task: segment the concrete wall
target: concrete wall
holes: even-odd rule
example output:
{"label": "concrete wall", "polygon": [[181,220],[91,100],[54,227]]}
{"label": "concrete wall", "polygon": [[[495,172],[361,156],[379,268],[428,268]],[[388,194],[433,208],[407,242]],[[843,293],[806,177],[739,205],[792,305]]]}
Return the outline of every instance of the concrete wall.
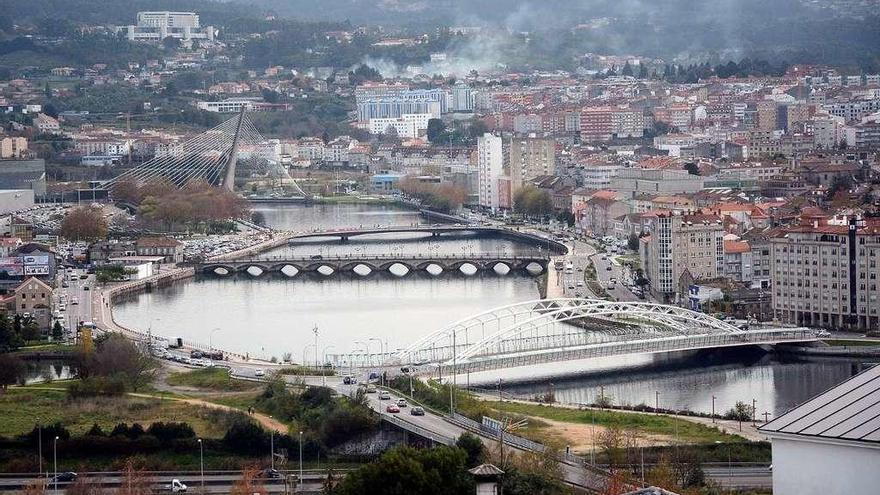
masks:
{"label": "concrete wall", "polygon": [[34,191],[29,189],[16,189],[14,190],[0,190],[0,214],[4,214],[34,206]]}
{"label": "concrete wall", "polygon": [[843,495],[880,493],[880,445],[870,448],[797,440],[772,438],[773,473],[773,495]]}

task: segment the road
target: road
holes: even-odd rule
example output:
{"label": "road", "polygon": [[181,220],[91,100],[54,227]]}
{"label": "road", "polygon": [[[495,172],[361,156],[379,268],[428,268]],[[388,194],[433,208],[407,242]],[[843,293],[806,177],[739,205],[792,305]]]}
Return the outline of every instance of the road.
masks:
{"label": "road", "polygon": [[[147,473],[148,480],[154,487],[156,492],[168,492],[166,487],[173,479],[177,479],[186,484],[190,492],[201,490],[202,478],[198,471],[180,471],[176,472]],[[232,471],[206,472],[204,478],[204,493],[229,494],[233,484],[241,478],[241,473]],[[35,475],[0,475],[0,491],[20,491],[37,479]],[[116,472],[96,472],[92,473],[79,473],[80,479],[88,479],[100,484],[104,487],[118,487],[123,481],[122,473]],[[303,476],[304,483],[297,493],[321,493],[323,481],[326,477],[326,471],[304,471]],[[261,479],[268,493],[285,493],[285,483],[283,479]],[[298,473],[295,469],[282,472],[282,476],[290,477],[291,484],[295,482]],[[59,491],[63,491],[71,483],[58,483]],[[55,485],[50,483],[48,486],[51,491]],[[337,475],[345,473],[337,471]]]}
{"label": "road", "polygon": [[707,478],[720,484],[721,488],[740,489],[749,489],[772,488],[772,470],[767,466],[732,466],[730,467],[714,465],[715,466],[704,466],[703,469]]}
{"label": "road", "polygon": [[[461,435],[469,430],[452,423],[443,416],[426,409],[424,416],[414,416],[410,413],[412,405],[404,408],[398,413],[388,413],[385,408],[392,402],[396,403],[400,395],[392,392],[390,400],[379,400],[379,393],[367,394],[368,406],[383,418],[393,417],[389,422],[403,421],[427,432],[429,441],[434,438],[430,435],[437,435],[437,443],[453,442]],[[573,486],[597,490],[604,488],[605,478],[574,463],[561,462],[560,467],[563,474],[563,481]],[[357,385],[344,385],[340,377],[307,377],[305,383],[309,385],[319,385],[323,383],[327,386],[335,389],[339,394],[351,395],[355,393]],[[495,439],[480,435],[487,448],[498,449],[498,443]],[[524,451],[505,442],[505,452],[515,451],[520,453]],[[297,381],[303,377],[286,376],[286,380],[290,382]]]}
{"label": "road", "polygon": [[[619,301],[636,301],[640,300],[626,286],[632,283],[630,272],[614,260],[615,255],[609,255],[602,253],[597,253],[591,257],[593,263],[596,268],[597,279],[612,299]],[[612,284],[612,280],[616,281]]]}

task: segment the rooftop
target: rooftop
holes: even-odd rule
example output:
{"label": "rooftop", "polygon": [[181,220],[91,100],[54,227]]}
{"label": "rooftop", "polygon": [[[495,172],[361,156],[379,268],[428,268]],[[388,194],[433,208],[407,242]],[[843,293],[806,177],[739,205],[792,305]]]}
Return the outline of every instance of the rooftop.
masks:
{"label": "rooftop", "polygon": [[875,366],[792,409],[761,427],[760,430],[771,435],[783,434],[822,439],[833,439],[875,443],[880,444],[880,372],[880,366]]}

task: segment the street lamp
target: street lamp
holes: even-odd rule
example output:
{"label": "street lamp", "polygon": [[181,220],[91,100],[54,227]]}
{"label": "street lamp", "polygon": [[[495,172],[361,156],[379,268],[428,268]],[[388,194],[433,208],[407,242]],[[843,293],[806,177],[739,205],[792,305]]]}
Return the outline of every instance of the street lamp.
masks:
{"label": "street lamp", "polygon": [[303,471],[303,450],[302,444],[303,436],[303,432],[299,430],[299,481],[302,485]]}
{"label": "street lamp", "polygon": [[[38,425],[38,453],[39,471],[41,477],[42,475],[42,427],[41,422]],[[38,417],[38,421],[42,421],[39,419]]]}
{"label": "street lamp", "polygon": [[372,337],[368,339],[368,342],[377,341],[379,345],[380,349],[379,350],[379,355],[382,355],[383,351],[382,346],[382,339]]}
{"label": "street lamp", "polygon": [[[271,467],[274,471],[274,428],[270,429],[270,461]],[[270,420],[272,417],[272,415],[269,415]]]}
{"label": "street lamp", "polygon": [[303,353],[302,364],[303,368],[307,367],[306,357],[306,353],[308,349],[314,345],[315,344],[307,344],[303,349]]}
{"label": "street lamp", "polygon": [[55,435],[53,445],[53,453],[54,475],[53,479],[54,483],[54,491],[57,495],[58,474],[57,467],[57,442],[59,437]]}
{"label": "street lamp", "polygon": [[[335,347],[334,345],[328,345],[323,349],[323,353],[322,354],[324,363],[327,363],[327,351],[332,348],[336,348]],[[325,375],[323,368],[322,370],[322,386],[326,386],[326,373]]]}
{"label": "street lamp", "polygon": [[204,487],[205,483],[204,476],[203,448],[203,442],[201,438],[199,438],[198,441],[200,452],[200,470],[201,488],[201,492],[204,493]]}
{"label": "street lamp", "polygon": [[209,350],[213,351],[212,337],[213,337],[214,332],[218,331],[221,329],[218,327],[216,327],[212,329],[209,334]]}

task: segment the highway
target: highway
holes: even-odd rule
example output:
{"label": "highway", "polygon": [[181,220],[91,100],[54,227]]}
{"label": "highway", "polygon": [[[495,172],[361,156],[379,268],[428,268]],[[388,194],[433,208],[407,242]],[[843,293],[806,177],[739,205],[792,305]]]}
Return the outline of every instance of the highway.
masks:
{"label": "highway", "polygon": [[[167,487],[172,479],[176,479],[187,485],[188,492],[201,491],[202,478],[198,471],[181,471],[177,472],[151,472],[145,473],[148,480],[156,492],[170,492]],[[241,473],[236,471],[206,471],[204,478],[204,492],[226,494],[230,493],[232,485],[241,478]],[[9,492],[20,491],[38,478],[34,475],[0,474],[0,490]],[[89,472],[79,474],[79,479],[87,479],[99,484],[104,487],[117,487],[124,481],[123,474],[119,472]],[[303,475],[304,484],[296,493],[321,493],[323,482],[326,478],[326,471],[306,470]],[[259,479],[269,493],[285,493],[285,477],[289,478],[291,485],[295,483],[299,473],[294,469],[283,471],[279,470],[283,477],[274,479],[266,478]],[[72,483],[66,482],[59,482],[58,487],[61,492]],[[55,485],[50,483],[48,487],[51,491]],[[343,475],[343,471],[336,474]],[[49,473],[50,479],[53,473]]]}

